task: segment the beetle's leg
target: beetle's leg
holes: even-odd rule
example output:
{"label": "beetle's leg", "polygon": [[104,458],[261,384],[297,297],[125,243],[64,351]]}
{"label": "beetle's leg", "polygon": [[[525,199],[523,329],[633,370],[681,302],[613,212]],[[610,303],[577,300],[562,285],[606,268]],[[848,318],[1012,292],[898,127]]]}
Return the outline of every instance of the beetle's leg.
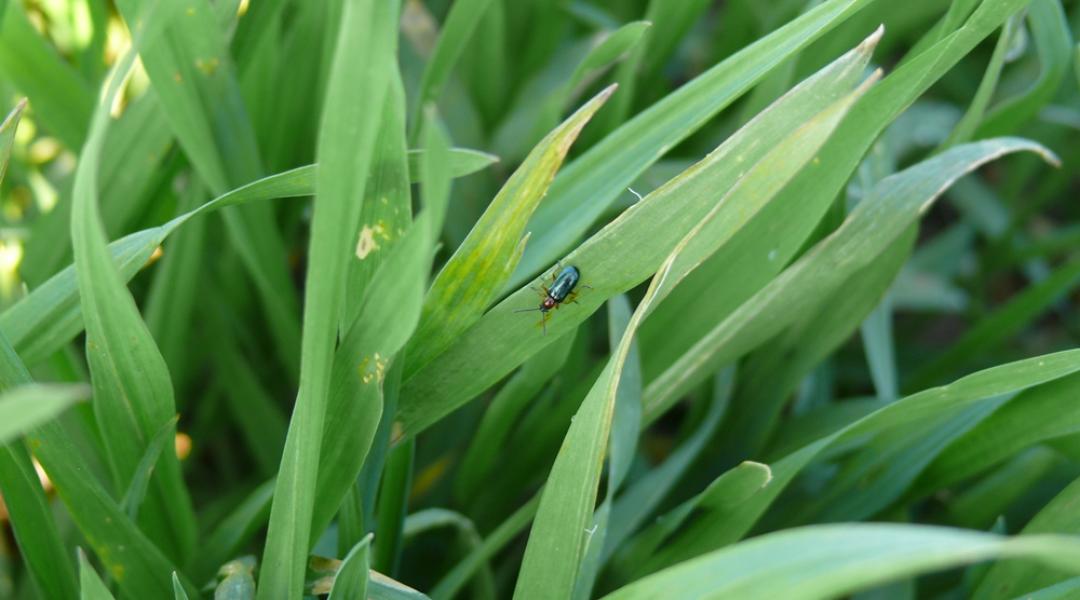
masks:
{"label": "beetle's leg", "polygon": [[567,302],[575,304],[578,304],[577,300],[578,294],[579,293],[575,291],[571,291],[568,295],[566,299]]}

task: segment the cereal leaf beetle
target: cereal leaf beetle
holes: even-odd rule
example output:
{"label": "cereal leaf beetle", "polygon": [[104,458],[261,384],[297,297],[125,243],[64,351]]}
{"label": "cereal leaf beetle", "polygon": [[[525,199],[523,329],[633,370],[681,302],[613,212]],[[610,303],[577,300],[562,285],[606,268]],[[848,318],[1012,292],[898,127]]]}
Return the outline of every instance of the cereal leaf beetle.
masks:
{"label": "cereal leaf beetle", "polygon": [[[552,281],[550,286],[541,285],[542,291],[534,287],[530,286],[533,290],[538,292],[542,298],[540,306],[536,308],[518,309],[513,312],[523,312],[540,311],[542,314],[541,325],[546,336],[546,322],[549,311],[556,309],[564,302],[576,303],[577,292],[575,290],[580,281],[580,272],[577,267],[570,265],[563,267],[556,265],[556,269],[551,273]],[[589,286],[582,284],[582,287],[591,289]]]}

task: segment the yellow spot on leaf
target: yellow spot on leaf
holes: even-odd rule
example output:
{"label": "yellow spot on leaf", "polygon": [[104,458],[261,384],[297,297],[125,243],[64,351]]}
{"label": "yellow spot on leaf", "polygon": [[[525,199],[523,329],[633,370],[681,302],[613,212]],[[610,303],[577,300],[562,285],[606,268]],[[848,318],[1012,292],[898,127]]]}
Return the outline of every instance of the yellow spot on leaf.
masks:
{"label": "yellow spot on leaf", "polygon": [[206,75],[211,76],[215,73],[220,65],[220,60],[216,57],[212,57],[212,58],[205,60],[201,58],[196,59],[195,64],[196,68]]}
{"label": "yellow spot on leaf", "polygon": [[374,251],[378,249],[379,247],[374,238],[375,230],[366,224],[361,230],[356,250],[357,257],[362,260]]}

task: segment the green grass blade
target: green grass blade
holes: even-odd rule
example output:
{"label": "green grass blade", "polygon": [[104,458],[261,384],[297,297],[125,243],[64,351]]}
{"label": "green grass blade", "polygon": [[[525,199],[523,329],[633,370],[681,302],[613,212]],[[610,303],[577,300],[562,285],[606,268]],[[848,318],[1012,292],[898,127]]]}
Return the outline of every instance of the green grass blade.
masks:
{"label": "green grass blade", "polygon": [[208,581],[228,559],[238,554],[243,548],[261,529],[269,517],[271,501],[275,484],[274,480],[269,480],[256,488],[228,515],[222,520],[208,537],[204,545],[205,551],[196,554],[185,569],[194,581],[201,583]]}
{"label": "green grass blade", "polygon": [[0,394],[0,444],[8,444],[42,423],[52,420],[72,405],[89,397],[89,390],[87,386],[75,384],[71,385],[61,384],[42,385],[32,384],[9,389]]}
{"label": "green grass blade", "polygon": [[[207,239],[207,219],[196,219],[175,236],[157,267],[145,304],[145,320],[179,389],[179,396],[183,399],[185,390],[180,382],[187,382],[191,359],[186,350],[191,346],[191,321],[194,316],[201,289],[201,281],[205,274],[202,263]],[[184,192],[178,202],[185,211],[194,209],[204,202],[205,196],[202,186],[197,183]]]}
{"label": "green grass blade", "polygon": [[866,199],[859,204],[842,227],[769,284],[698,341],[688,352],[648,385],[646,391],[646,421],[651,422],[670,407],[684,393],[714,371],[770,338],[817,304],[813,299],[831,293],[850,274],[866,266],[906,230],[953,181],[989,161],[1009,153],[1024,150],[1042,154],[1053,160],[1041,146],[1022,140],[1005,138],[960,146],[881,181]]}
{"label": "green grass blade", "polygon": [[853,91],[878,37],[877,33],[856,48],[810,78],[693,167],[649,195],[567,257],[565,261],[580,268],[583,284],[593,287],[579,295],[579,304],[563,308],[547,327],[551,335],[544,337],[514,309],[535,306],[535,293],[527,288],[518,290],[463,333],[443,355],[406,381],[399,417],[404,435],[412,435],[468,400],[587,317],[609,297],[632,288],[649,276],[684,235],[697,225],[709,227],[707,234],[697,236],[672,276],[680,281],[720,246],[776,195],[788,180],[811,160],[817,148],[823,143],[866,87]]}
{"label": "green grass blade", "polygon": [[949,385],[924,391],[889,404],[865,417],[771,464],[773,479],[762,491],[726,511],[726,517],[709,532],[709,536],[688,540],[673,540],[668,548],[684,546],[681,550],[669,552],[672,561],[682,560],[733,543],[743,536],[795,477],[821,454],[865,436],[879,435],[903,425],[922,429],[930,427],[943,418],[951,417],[967,409],[975,409],[988,402],[1080,371],[1080,351],[1067,351],[999,366],[968,376]]}
{"label": "green grass blade", "polygon": [[61,600],[74,597],[77,593],[78,586],[69,554],[57,528],[51,509],[28,451],[21,441],[0,448],[0,487],[18,548],[35,587],[41,597],[51,600]]}
{"label": "green grass blade", "polygon": [[121,504],[132,521],[137,521],[139,509],[145,499],[150,480],[163,450],[168,447],[170,451],[174,451],[176,425],[180,416],[175,416],[164,424],[163,424],[150,440],[143,455],[138,464],[129,485],[122,498]]}
{"label": "green grass blade", "polygon": [[29,20],[21,2],[7,2],[0,14],[0,73],[28,98],[32,104],[36,118],[69,149],[78,150],[83,144],[94,107],[93,93],[77,73],[55,50]]}
{"label": "green grass blade", "polygon": [[[515,587],[514,598],[572,597],[593,536],[600,527],[607,528],[603,516],[618,483],[619,471],[631,457],[625,455],[626,432],[620,432],[622,439],[611,440],[610,435],[616,419],[616,406],[620,391],[631,402],[641,398],[622,385],[622,377],[633,348],[634,334],[654,303],[663,298],[666,289],[677,282],[683,254],[694,256],[697,237],[714,233],[699,225],[682,239],[654,276],[648,290],[626,325],[617,346],[573,418],[546,482]],[[612,446],[612,491],[600,511],[601,518],[590,528],[597,495],[603,459],[610,442]],[[586,581],[579,592],[586,596],[593,582]],[[639,376],[630,365],[629,377]],[[603,536],[595,542],[602,548]],[[591,579],[594,572],[584,574]]]}
{"label": "green grass blade", "polygon": [[1058,584],[1041,589],[1028,594],[1024,597],[1030,600],[1068,600],[1076,595],[1080,590],[1080,577],[1074,577]]}
{"label": "green grass blade", "polygon": [[[515,102],[499,125],[493,136],[492,145],[495,150],[512,161],[522,158],[550,131],[556,127],[565,112],[581,93],[613,64],[624,59],[630,49],[641,40],[649,25],[645,22],[631,22],[610,33],[602,33],[575,44],[573,48],[574,56],[582,56],[572,70],[568,61],[555,61],[542,72],[533,77],[518,93]],[[622,94],[616,94],[616,102]],[[587,138],[591,128],[585,132]]]}
{"label": "green grass blade", "polygon": [[617,552],[615,568],[623,579],[635,579],[678,561],[671,556],[685,556],[693,545],[677,539],[671,542],[672,535],[679,531],[681,536],[691,539],[708,539],[710,530],[722,525],[728,511],[758,493],[771,481],[772,473],[768,466],[757,462],[745,461],[727,471],[711,482],[706,489],[656,519],[652,525],[633,538]]}
{"label": "green grass blade", "polygon": [[748,356],[743,363],[739,393],[720,435],[722,440],[714,449],[722,456],[735,461],[740,456],[757,456],[772,436],[788,401],[812,370],[849,339],[893,283],[910,253],[916,237],[916,227],[910,227],[877,255],[874,262],[846,275],[844,282],[819,295],[817,291],[807,293],[799,315],[779,333]]}
{"label": "green grass blade", "polygon": [[1024,392],[1011,400],[968,432],[957,439],[928,466],[915,486],[915,493],[921,495],[944,488],[985,471],[1026,448],[1080,431],[1080,416],[1071,406],[1080,391],[1080,376],[1069,376]]}
{"label": "green grass blade", "polygon": [[479,425],[473,434],[454,482],[456,494],[462,498],[469,498],[485,486],[500,455],[500,449],[506,446],[516,423],[529,404],[566,363],[577,332],[573,331],[554,344],[554,350],[540,353],[528,360],[516,374],[501,388],[485,411]]}
{"label": "green grass blade", "polygon": [[1027,18],[1030,28],[1030,38],[1034,41],[1041,63],[1041,69],[1038,79],[1025,91],[1004,101],[990,111],[977,131],[977,137],[989,137],[1007,134],[1016,130],[1025,122],[1035,117],[1039,110],[1052,101],[1067,73],[1070,65],[1073,41],[1064,11],[1059,0],[1034,0],[1030,6]]}
{"label": "green grass blade", "polygon": [[574,243],[617,197],[650,165],[663,155],[665,151],[698,129],[709,119],[749,89],[776,66],[843,21],[866,4],[864,0],[829,0],[711,69],[629,121],[568,166],[552,185],[549,198],[534,216],[529,225],[534,237],[509,285],[514,288],[543,269]]}
{"label": "green grass blade", "polygon": [[114,598],[91,565],[90,565],[86,556],[80,548],[78,552],[80,578],[80,594],[79,596],[81,600],[113,600]]}
{"label": "green grass blade", "polygon": [[274,476],[280,461],[287,429],[287,420],[285,415],[248,364],[242,359],[234,345],[227,342],[221,345],[216,357],[224,373],[228,373],[228,381],[220,386],[229,409],[260,469],[260,473],[267,477]]}
{"label": "green grass blade", "polygon": [[1074,260],[1057,268],[1041,281],[1025,289],[992,313],[985,315],[958,340],[951,344],[945,352],[913,373],[906,384],[909,389],[918,389],[926,387],[941,380],[964,366],[969,365],[972,357],[983,351],[1000,345],[1025,327],[1073,290],[1080,281],[1080,260]]}
{"label": "green grass blade", "polygon": [[[576,577],[573,597],[583,600],[590,598],[601,568],[614,499],[627,476],[636,457],[638,437],[641,429],[641,403],[642,381],[640,366],[640,351],[636,341],[631,341],[616,390],[607,452],[608,472],[604,499],[594,511],[584,554]],[[612,298],[608,303],[608,329],[609,345],[613,350],[617,350],[632,318],[632,310],[625,294]]]}
{"label": "green grass blade", "polygon": [[459,563],[432,588],[431,597],[437,600],[451,600],[473,574],[490,560],[501,549],[516,537],[528,525],[535,515],[539,504],[540,495],[537,495],[516,511],[488,535],[478,547]]}
{"label": "green grass blade", "polygon": [[[1044,587],[1052,585],[1066,579],[1070,569],[1061,565],[1040,564],[1026,561],[1011,561],[994,565],[980,583],[972,597],[980,599],[1005,599],[1017,597],[1028,597],[1029,593]],[[1070,484],[1039,511],[1024,528],[1021,533],[1025,536],[1034,536],[1038,534],[1070,534],[1074,536],[1080,532],[1080,521],[1077,517],[1075,507],[1080,498],[1080,479]]]}
{"label": "green grass blade", "polygon": [[[118,65],[104,102],[98,108],[76,171],[71,229],[77,279],[87,334],[86,348],[94,394],[93,408],[104,440],[115,486],[123,490],[129,485],[154,433],[175,414],[172,385],[167,368],[119,271],[115,268],[109,255],[98,208],[98,168],[111,105],[135,56],[130,55]],[[182,559],[194,550],[196,530],[193,509],[175,454],[170,452],[165,457],[158,471],[143,520],[144,526],[176,558]]]}
{"label": "green grass blade", "polygon": [[524,243],[522,235],[529,218],[544,197],[555,174],[580,131],[615,90],[609,87],[587,103],[547,136],[531,153],[505,184],[465,239],[435,278],[426,298],[420,324],[407,350],[406,378],[437,356],[482,315],[498,294],[520,258]]}
{"label": "green grass blade", "polygon": [[[69,266],[0,314],[0,328],[28,363],[36,364],[73,339],[83,328],[74,269]],[[316,165],[309,165],[266,177],[226,193],[160,226],[137,232],[115,241],[108,246],[124,279],[130,280],[149,259],[156,248],[179,227],[195,217],[228,207],[269,199],[306,196],[315,192]],[[460,177],[491,164],[491,156],[467,149],[451,148],[446,163],[452,177]],[[420,157],[421,151],[413,151],[410,155]],[[413,182],[419,178],[418,173],[413,173]]]}
{"label": "green grass blade", "polygon": [[[719,253],[688,279],[684,289],[675,293],[643,327],[642,338],[655,351],[646,354],[646,379],[651,381],[700,338],[700,332],[715,327],[739,306],[773,279],[801,250],[804,242],[843,189],[871,146],[885,128],[976,45],[1021,8],[1027,0],[992,0],[982,4],[964,26],[890,74],[852,109],[852,113],[820,153],[821,165],[799,174],[765,211],[768,215],[763,214],[733,240],[729,251]],[[712,298],[711,307],[696,303],[699,297]]]}
{"label": "green grass blade", "polygon": [[[446,527],[454,529],[457,535],[457,544],[469,555],[482,547],[483,543],[472,520],[461,514],[447,509],[431,508],[412,513],[406,518],[404,526],[404,537],[409,538],[436,528]],[[492,600],[496,598],[496,582],[490,564],[485,562],[474,579],[473,596],[479,599]]]}
{"label": "green grass blade", "polygon": [[[133,597],[166,597],[171,585],[167,574],[176,570],[163,553],[134,524],[88,469],[68,430],[54,422],[48,422],[27,435],[28,445],[54,484],[72,519],[89,542],[114,579],[127,594]],[[29,372],[6,340],[0,335],[0,389],[33,383]],[[184,581],[188,590],[195,589]]]}
{"label": "green grass blade", "polygon": [[172,579],[174,596],[174,600],[189,600],[187,593],[182,584],[175,570],[172,575]]}
{"label": "green grass blade", "polygon": [[1021,19],[1019,15],[1007,20],[1003,26],[988,65],[977,89],[966,112],[950,134],[946,142],[941,145],[945,148],[970,141],[984,118],[993,95],[997,87],[1007,52],[1014,41],[1014,37],[1021,26]]}
{"label": "green grass blade", "polygon": [[1036,535],[1011,538],[956,529],[924,526],[876,524],[853,524],[810,527],[767,535],[665,570],[605,596],[606,600],[625,600],[663,597],[676,591],[682,598],[735,597],[749,599],[767,599],[782,596],[797,585],[800,598],[821,599],[840,597],[852,592],[896,579],[997,558],[1024,558],[1073,572],[1080,557],[1080,542],[1070,536]]}
{"label": "green grass blade", "polygon": [[727,410],[734,382],[732,368],[718,374],[713,398],[708,410],[697,430],[659,466],[636,480],[616,500],[612,508],[611,523],[604,545],[602,562],[606,563],[624,544],[631,534],[648,519],[701,453],[706,443],[710,439]]}
{"label": "green grass blade", "polygon": [[16,105],[0,124],[0,182],[2,182],[7,170],[15,137],[15,133],[24,110],[28,101],[24,98],[17,103]]}
{"label": "green grass blade", "polygon": [[[150,40],[141,54],[142,62],[164,110],[164,114],[187,157],[212,194],[221,195],[229,189],[257,180],[262,169],[253,129],[247,117],[223,36],[209,0],[176,0],[185,17],[169,23],[158,39]],[[270,317],[268,322],[276,343],[275,348],[284,365],[295,373],[300,342],[298,301],[286,266],[285,249],[269,206],[256,206],[237,211],[225,211],[224,217],[234,246],[247,268],[263,305]],[[128,24],[136,22],[140,3],[136,0],[123,0],[117,5]]]}
{"label": "green grass blade", "polygon": [[438,102],[442,91],[473,33],[491,4],[491,0],[463,0],[452,4],[430,57],[424,69],[412,112],[411,138],[416,139],[420,132],[421,117],[420,110],[429,104]]}
{"label": "green grass blade", "polygon": [[267,541],[260,572],[259,598],[287,598],[302,593],[306,557],[311,541],[311,530],[327,402],[330,395],[335,341],[344,297],[348,259],[353,253],[353,242],[361,208],[355,199],[365,188],[377,130],[377,121],[389,79],[388,65],[394,54],[396,4],[360,0],[346,4],[330,77],[317,151],[319,164],[318,189],[312,221],[309,266],[305,294],[300,386],[275,489]]}
{"label": "green grass blade", "polygon": [[362,300],[368,292],[368,287],[382,260],[405,232],[411,222],[412,210],[410,175],[420,173],[421,151],[410,153],[406,152],[406,105],[404,85],[398,72],[394,69],[386,96],[372,161],[372,173],[368,180],[364,196],[372,201],[361,203],[360,224],[355,254],[357,260],[350,261],[348,276],[348,297],[355,299],[345,306],[340,328],[345,331],[354,323],[363,305]]}
{"label": "green grass blade", "polygon": [[333,586],[329,595],[329,600],[346,600],[354,598],[368,598],[369,554],[372,536],[369,534],[353,547],[345,557],[335,576]]}

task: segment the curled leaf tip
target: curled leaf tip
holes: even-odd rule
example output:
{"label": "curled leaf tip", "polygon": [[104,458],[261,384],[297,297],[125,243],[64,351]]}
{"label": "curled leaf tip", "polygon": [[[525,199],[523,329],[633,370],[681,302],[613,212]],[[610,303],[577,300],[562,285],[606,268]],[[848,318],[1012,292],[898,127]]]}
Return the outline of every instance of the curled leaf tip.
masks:
{"label": "curled leaf tip", "polygon": [[876,47],[882,38],[885,30],[884,24],[879,24],[878,28],[859,44],[859,50],[863,52],[872,52]]}
{"label": "curled leaf tip", "polygon": [[759,489],[763,488],[771,482],[773,475],[770,467],[766,464],[753,461],[745,461],[741,464],[746,467],[760,472],[764,474]]}

